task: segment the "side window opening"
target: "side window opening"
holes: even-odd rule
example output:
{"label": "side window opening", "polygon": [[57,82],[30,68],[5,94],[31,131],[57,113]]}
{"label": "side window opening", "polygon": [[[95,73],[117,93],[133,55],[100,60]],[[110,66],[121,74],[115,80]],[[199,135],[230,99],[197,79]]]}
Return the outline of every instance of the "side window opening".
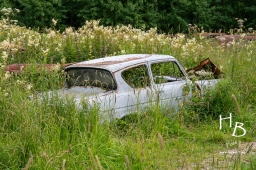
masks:
{"label": "side window opening", "polygon": [[157,63],[151,64],[151,69],[153,76],[154,82],[157,84],[159,84],[171,82],[184,80],[184,75],[180,69],[176,62],[163,62],[161,63]]}
{"label": "side window opening", "polygon": [[128,85],[132,87],[133,88],[144,88],[150,86],[150,83],[148,73],[147,66],[145,65],[139,65],[141,66],[134,67],[126,70],[121,73],[122,77]]}

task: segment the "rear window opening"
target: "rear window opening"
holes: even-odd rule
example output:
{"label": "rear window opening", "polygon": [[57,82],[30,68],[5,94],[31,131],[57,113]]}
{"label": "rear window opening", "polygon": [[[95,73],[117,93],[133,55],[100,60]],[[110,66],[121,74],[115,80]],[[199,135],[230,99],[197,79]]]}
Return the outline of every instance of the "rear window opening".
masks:
{"label": "rear window opening", "polygon": [[101,88],[105,90],[116,90],[116,84],[114,79],[112,75],[108,70],[93,68],[70,68],[72,69],[67,69],[65,72],[66,76],[65,80],[65,84],[66,88],[71,88],[75,86],[77,86],[88,87],[86,86]]}

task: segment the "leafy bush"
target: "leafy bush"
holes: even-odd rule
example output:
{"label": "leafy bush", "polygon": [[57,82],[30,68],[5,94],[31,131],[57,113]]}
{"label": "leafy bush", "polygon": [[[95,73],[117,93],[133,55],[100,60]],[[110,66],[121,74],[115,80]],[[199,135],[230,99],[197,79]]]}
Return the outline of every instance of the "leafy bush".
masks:
{"label": "leafy bush", "polygon": [[194,96],[190,102],[192,101],[192,103],[188,103],[187,108],[189,110],[198,114],[200,118],[201,119],[208,118],[210,117],[214,119],[218,119],[220,114],[221,115],[230,113],[234,113],[236,111],[234,102],[232,98],[232,92],[234,88],[231,80],[225,79],[226,80],[221,80],[216,86],[214,89],[208,90],[207,91],[202,97],[197,95],[198,96]]}

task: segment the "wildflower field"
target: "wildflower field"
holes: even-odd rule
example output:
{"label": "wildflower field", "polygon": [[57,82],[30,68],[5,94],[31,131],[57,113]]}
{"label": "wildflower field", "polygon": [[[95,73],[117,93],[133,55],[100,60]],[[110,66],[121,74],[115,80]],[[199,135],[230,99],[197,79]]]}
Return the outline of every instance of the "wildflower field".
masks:
{"label": "wildflower field", "polygon": [[[99,21],[88,21],[80,28],[76,30],[68,28],[63,32],[57,31],[54,27],[40,31],[18,26],[7,18],[0,20],[0,169],[156,169],[251,169],[256,168],[255,146],[256,136],[256,76],[255,72],[256,64],[256,41],[241,40],[227,44],[219,44],[215,38],[206,38],[203,34],[191,35],[178,34],[174,35],[158,34],[156,28],[145,31],[128,26],[110,27],[99,26]],[[97,107],[87,114],[76,109],[73,100],[64,105],[60,99],[53,99],[49,105],[48,101],[38,102],[28,98],[33,94],[50,90],[61,88],[63,84],[63,64],[82,61],[107,56],[130,53],[167,54],[176,57],[184,67],[189,68],[197,65],[204,59],[209,58],[226,74],[215,90],[211,91],[202,99],[196,97],[183,105],[181,110],[174,114],[171,110],[157,107],[149,109],[142,113],[136,113],[124,120],[101,124],[98,117]],[[30,67],[20,74],[12,74],[5,71],[6,66],[15,63],[30,63]],[[236,122],[243,123],[246,134],[240,137],[232,136]],[[228,117],[232,112],[232,127],[229,127],[229,120],[223,121],[223,128],[219,129],[219,116]],[[38,67],[35,64],[52,64],[59,64],[50,72]],[[242,129],[237,128],[237,133],[243,134]]]}

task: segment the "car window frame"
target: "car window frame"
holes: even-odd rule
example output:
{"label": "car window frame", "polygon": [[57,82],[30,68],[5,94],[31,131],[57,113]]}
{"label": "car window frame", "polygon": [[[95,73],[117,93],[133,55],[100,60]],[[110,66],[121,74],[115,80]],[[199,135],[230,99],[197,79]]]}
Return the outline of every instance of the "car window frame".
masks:
{"label": "car window frame", "polygon": [[[148,62],[144,62],[146,63],[141,63],[134,65],[133,65],[129,67],[127,67],[120,72],[120,75],[124,82],[132,89],[148,88],[151,88],[152,84],[152,78],[151,73],[149,69]],[[148,84],[150,85],[143,87],[133,87],[128,83],[127,82],[125,78],[124,78],[122,74],[123,72],[133,68],[139,67],[141,66],[145,66],[148,77]]]}
{"label": "car window frame", "polygon": [[162,63],[172,62],[175,63],[178,68],[181,74],[182,73],[183,75],[182,80],[179,80],[180,81],[187,81],[187,79],[188,79],[186,74],[180,65],[176,60],[155,60],[157,61],[152,61],[148,62],[148,67],[150,71],[151,80],[151,84],[157,85],[161,85],[165,84],[174,83],[178,81],[178,80],[174,81],[170,82],[159,83],[155,83],[154,78],[154,77],[151,65],[153,64]]}

